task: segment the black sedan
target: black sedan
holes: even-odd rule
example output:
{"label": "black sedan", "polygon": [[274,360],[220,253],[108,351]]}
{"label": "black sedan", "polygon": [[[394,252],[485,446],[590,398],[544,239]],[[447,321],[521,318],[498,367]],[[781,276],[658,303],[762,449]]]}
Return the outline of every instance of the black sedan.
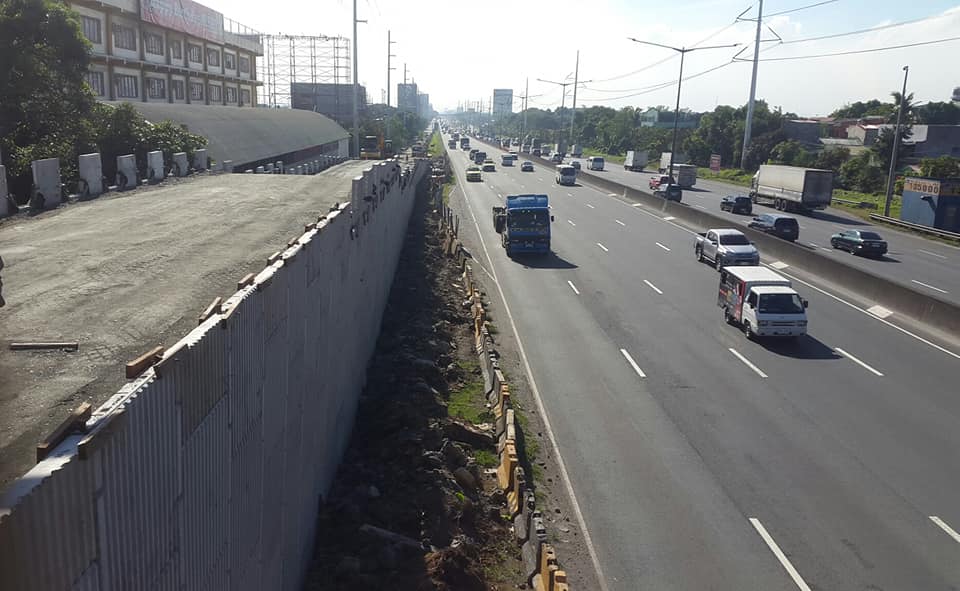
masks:
{"label": "black sedan", "polygon": [[845,250],[853,254],[859,254],[864,256],[881,257],[887,253],[888,247],[887,243],[877,232],[856,230],[844,230],[836,234],[833,234],[830,240],[832,248]]}
{"label": "black sedan", "polygon": [[748,196],[740,195],[735,196],[725,196],[721,201],[720,207],[722,211],[729,211],[735,214],[743,214],[750,215],[752,212],[752,201]]}

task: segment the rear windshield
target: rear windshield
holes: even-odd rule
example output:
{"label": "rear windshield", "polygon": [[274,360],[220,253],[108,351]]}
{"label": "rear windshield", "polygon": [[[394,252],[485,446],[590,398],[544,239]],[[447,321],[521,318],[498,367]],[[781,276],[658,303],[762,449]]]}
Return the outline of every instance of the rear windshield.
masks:
{"label": "rear windshield", "polygon": [[746,196],[738,196],[734,198],[734,201],[739,203],[742,202],[750,201],[750,198]]}
{"label": "rear windshield", "polygon": [[882,240],[881,236],[876,233],[872,232],[868,232],[860,231],[860,239],[871,240]]}
{"label": "rear windshield", "polygon": [[603,164],[604,162],[603,158],[599,157],[595,157],[592,161],[596,164]]}
{"label": "rear windshield", "polygon": [[798,223],[795,219],[789,218],[783,218],[775,220],[775,226],[782,228],[798,228]]}
{"label": "rear windshield", "polygon": [[720,244],[727,245],[749,245],[750,243],[748,239],[743,235],[731,234],[729,235],[720,235],[719,238]]}

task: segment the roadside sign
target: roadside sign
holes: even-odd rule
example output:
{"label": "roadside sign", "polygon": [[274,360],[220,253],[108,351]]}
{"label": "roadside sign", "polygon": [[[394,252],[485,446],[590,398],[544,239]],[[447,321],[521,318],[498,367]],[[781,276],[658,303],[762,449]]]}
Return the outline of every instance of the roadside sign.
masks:
{"label": "roadside sign", "polygon": [[710,159],[710,170],[715,172],[719,172],[721,164],[721,156],[717,154],[711,154]]}

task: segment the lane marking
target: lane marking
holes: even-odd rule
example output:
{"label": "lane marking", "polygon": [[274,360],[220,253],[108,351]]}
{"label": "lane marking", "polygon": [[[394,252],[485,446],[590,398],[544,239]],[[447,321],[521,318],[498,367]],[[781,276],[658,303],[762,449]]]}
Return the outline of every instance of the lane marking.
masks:
{"label": "lane marking", "polygon": [[645,284],[646,284],[652,289],[658,293],[658,294],[663,295],[663,292],[648,280],[643,280]]}
{"label": "lane marking", "polygon": [[573,281],[568,280],[567,282],[576,295],[580,295],[580,292],[572,282]]}
{"label": "lane marking", "polygon": [[656,245],[662,249],[669,252],[672,250],[670,248],[658,242],[655,242]]}
{"label": "lane marking", "polygon": [[592,204],[587,203],[589,204],[586,204],[586,206],[592,209],[596,209],[595,208]]}
{"label": "lane marking", "polygon": [[625,227],[626,225],[625,223],[617,219],[615,219],[615,222],[620,225]]}
{"label": "lane marking", "polygon": [[573,197],[572,193],[568,193],[566,194],[570,197]]}
{"label": "lane marking", "polygon": [[643,207],[643,204],[639,203],[635,203],[630,206],[637,208],[635,207]]}
{"label": "lane marking", "polygon": [[662,218],[665,221],[671,221],[675,219],[677,219],[673,216],[666,216]]}
{"label": "lane marking", "polygon": [[538,176],[538,181],[543,182],[543,178],[539,178]]}
{"label": "lane marking", "polygon": [[880,305],[875,305],[867,309],[867,312],[881,319],[886,318],[894,313],[890,310]]}
{"label": "lane marking", "polygon": [[821,248],[815,243],[809,242],[808,245],[814,248]]}
{"label": "lane marking", "polygon": [[614,193],[609,193],[608,196],[613,197],[618,197],[618,195]]}
{"label": "lane marking", "polygon": [[771,262],[770,266],[776,269],[781,270],[790,266],[788,264],[781,261],[776,261],[772,263]]}
{"label": "lane marking", "polygon": [[957,542],[960,543],[960,533],[959,533],[953,529],[940,518],[937,516],[929,516],[929,519],[932,521],[952,538]]}
{"label": "lane marking", "polygon": [[745,357],[733,348],[727,349],[762,378],[767,378],[768,376],[755,365],[751,362]]}
{"label": "lane marking", "polygon": [[797,571],[772,537],[767,531],[761,522],[756,518],[751,517],[749,520],[758,533],[801,591],[811,591],[809,587]]}
{"label": "lane marking", "polygon": [[709,208],[696,204],[695,203],[694,207],[707,211],[708,209]]}
{"label": "lane marking", "polygon": [[609,252],[609,250],[602,244],[598,242],[599,243],[596,243],[599,248],[606,252]]}
{"label": "lane marking", "polygon": [[641,369],[629,353],[629,352],[622,348],[621,347],[620,351],[625,358],[635,371],[641,378],[646,378],[646,375]]}
{"label": "lane marking", "polygon": [[947,291],[939,288],[916,280],[910,280],[914,283],[933,290],[937,291],[941,293],[946,294],[949,292]]}
{"label": "lane marking", "polygon": [[572,226],[575,227],[576,225],[573,221],[568,219],[568,223]]}
{"label": "lane marking", "polygon": [[881,377],[885,375],[872,367],[849,353],[843,349],[835,346],[834,350],[844,356],[876,375]]}
{"label": "lane marking", "polygon": [[[561,477],[571,501],[572,507],[598,579],[601,591],[610,591],[607,583],[593,542],[563,458],[540,392],[532,371],[523,342],[501,285],[496,275],[492,259],[482,234],[479,230],[479,225],[470,200],[464,199],[471,216],[478,230],[478,235],[485,256],[492,272],[491,278],[496,287],[511,326],[524,367],[536,405],[550,443],[556,455],[556,461]],[[465,180],[459,169],[456,171],[460,184],[465,184]]]}
{"label": "lane marking", "polygon": [[922,249],[918,249],[918,253],[919,252],[932,256],[946,260],[947,258],[948,257],[939,254],[928,251]]}

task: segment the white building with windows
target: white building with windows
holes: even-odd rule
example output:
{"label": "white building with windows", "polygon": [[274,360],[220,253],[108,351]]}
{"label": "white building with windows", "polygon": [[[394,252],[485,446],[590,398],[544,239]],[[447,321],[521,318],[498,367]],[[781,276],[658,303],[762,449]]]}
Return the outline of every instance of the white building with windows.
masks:
{"label": "white building with windows", "polygon": [[155,102],[233,106],[255,106],[257,94],[256,59],[264,54],[259,33],[227,19],[220,13],[191,0],[69,0],[69,5],[79,14],[83,32],[93,47],[88,83],[101,100]]}

